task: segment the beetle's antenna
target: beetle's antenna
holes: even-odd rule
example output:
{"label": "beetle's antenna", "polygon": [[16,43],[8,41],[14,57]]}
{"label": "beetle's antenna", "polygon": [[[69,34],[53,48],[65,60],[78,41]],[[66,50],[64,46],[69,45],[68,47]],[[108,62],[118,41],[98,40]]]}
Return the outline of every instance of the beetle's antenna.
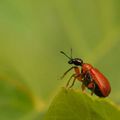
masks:
{"label": "beetle's antenna", "polygon": [[73,58],[70,58],[67,54],[62,51],[59,52],[63,54],[68,58],[71,59]]}
{"label": "beetle's antenna", "polygon": [[72,59],[72,47],[70,50],[70,56]]}

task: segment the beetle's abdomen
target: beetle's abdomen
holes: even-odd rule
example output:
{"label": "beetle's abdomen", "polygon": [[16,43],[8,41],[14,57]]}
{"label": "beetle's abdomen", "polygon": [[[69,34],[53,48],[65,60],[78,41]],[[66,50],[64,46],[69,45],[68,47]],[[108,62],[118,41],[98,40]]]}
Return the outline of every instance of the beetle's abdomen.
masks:
{"label": "beetle's abdomen", "polygon": [[[96,94],[98,94],[102,93],[103,97],[104,97],[108,96],[111,90],[111,88],[110,84],[108,80],[100,71],[95,68],[94,68],[90,70],[90,72],[94,81],[96,84],[97,85],[96,89],[95,93],[96,91]],[[98,87],[98,88],[97,89],[97,87]],[[99,91],[100,91],[100,92],[99,93]]]}
{"label": "beetle's abdomen", "polygon": [[95,84],[95,87],[94,92],[97,96],[101,97],[105,97],[102,93],[97,84]]}

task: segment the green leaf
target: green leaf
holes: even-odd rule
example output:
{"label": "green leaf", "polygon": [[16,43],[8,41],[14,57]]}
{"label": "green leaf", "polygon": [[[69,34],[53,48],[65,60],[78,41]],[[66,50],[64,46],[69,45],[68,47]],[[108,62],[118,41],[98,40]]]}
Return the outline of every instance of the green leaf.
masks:
{"label": "green leaf", "polygon": [[116,107],[109,99],[103,98],[97,98],[93,96],[91,97],[90,95],[84,94],[81,92],[77,90],[70,89],[68,90],[64,88],[63,88],[54,99],[49,108],[47,114],[46,112],[45,120],[115,120],[120,119],[120,112],[119,108]]}

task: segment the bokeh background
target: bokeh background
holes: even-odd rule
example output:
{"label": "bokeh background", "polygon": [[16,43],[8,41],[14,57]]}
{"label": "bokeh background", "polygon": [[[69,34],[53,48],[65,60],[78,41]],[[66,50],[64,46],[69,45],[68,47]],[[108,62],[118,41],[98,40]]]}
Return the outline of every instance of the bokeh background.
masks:
{"label": "bokeh background", "polygon": [[[89,62],[96,67],[108,77],[112,87],[112,91],[109,97],[111,99],[117,104],[120,104],[120,0],[98,0],[100,1],[92,0],[0,0],[0,120],[42,120],[47,109],[51,101],[54,96],[60,89],[64,85],[70,74],[63,80],[59,80],[60,76],[70,67],[67,63],[68,59],[59,53],[62,50],[69,54],[70,54],[70,48],[74,49],[73,50],[73,56],[83,58],[85,62]],[[76,83],[79,87],[80,87],[80,83]]]}

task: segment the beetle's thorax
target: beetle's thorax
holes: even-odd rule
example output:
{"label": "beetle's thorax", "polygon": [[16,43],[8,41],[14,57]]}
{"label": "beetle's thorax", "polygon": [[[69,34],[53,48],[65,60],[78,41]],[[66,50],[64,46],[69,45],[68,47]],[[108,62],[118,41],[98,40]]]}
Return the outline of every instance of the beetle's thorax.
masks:
{"label": "beetle's thorax", "polygon": [[93,66],[89,64],[85,63],[84,64],[83,62],[82,69],[84,72],[88,71],[93,68]]}

